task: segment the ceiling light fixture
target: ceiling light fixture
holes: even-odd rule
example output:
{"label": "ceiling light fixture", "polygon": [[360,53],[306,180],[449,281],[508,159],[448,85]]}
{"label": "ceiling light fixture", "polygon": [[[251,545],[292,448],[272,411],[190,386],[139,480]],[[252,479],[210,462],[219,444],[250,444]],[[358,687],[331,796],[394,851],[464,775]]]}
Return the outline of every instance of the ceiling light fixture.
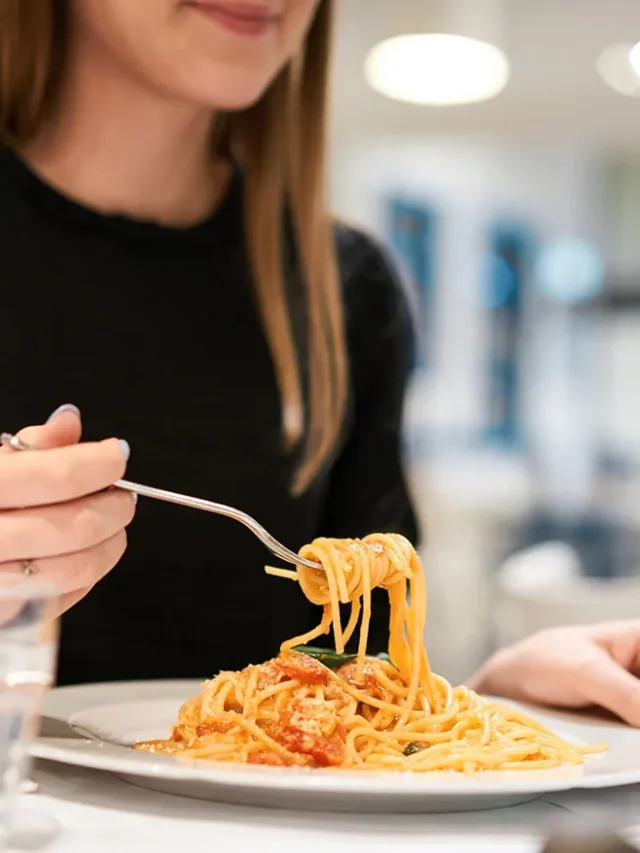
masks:
{"label": "ceiling light fixture", "polygon": [[494,45],[461,35],[437,33],[400,35],[379,43],[368,54],[365,64],[365,76],[368,83],[374,90],[392,99],[415,104],[439,106],[470,104],[492,99],[502,92],[510,79],[510,65],[505,54]]}
{"label": "ceiling light fixture", "polygon": [[630,44],[614,44],[604,49],[597,60],[597,70],[604,83],[620,94],[630,97],[640,97],[640,52],[639,45],[634,46]]}
{"label": "ceiling light fixture", "polygon": [[637,42],[632,48],[629,53],[629,62],[633,69],[640,84],[640,42]]}

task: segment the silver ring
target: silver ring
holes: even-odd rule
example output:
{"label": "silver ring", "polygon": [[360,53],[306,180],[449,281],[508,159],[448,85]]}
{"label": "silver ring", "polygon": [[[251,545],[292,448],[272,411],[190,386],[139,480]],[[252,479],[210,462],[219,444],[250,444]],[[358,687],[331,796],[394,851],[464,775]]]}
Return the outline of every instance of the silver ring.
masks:
{"label": "silver ring", "polygon": [[10,447],[15,450],[24,451],[33,449],[31,446],[24,442],[18,437],[9,433],[0,433],[0,445],[5,445]]}
{"label": "silver ring", "polygon": [[22,572],[26,577],[30,577],[38,573],[38,568],[33,560],[24,560],[22,566]]}

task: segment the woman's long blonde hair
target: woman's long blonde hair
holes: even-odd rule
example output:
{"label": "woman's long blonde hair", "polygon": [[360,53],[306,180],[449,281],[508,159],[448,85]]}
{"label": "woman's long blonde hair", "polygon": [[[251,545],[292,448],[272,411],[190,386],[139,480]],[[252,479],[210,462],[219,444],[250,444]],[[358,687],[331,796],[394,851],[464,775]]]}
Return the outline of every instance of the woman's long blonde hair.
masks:
{"label": "woman's long blonde hair", "polygon": [[[343,421],[347,392],[347,365],[341,291],[332,226],[325,202],[325,148],[332,26],[334,0],[321,0],[315,19],[299,54],[291,61],[256,105],[244,112],[227,115],[222,122],[217,142],[237,153],[246,170],[246,236],[260,312],[272,356],[281,402],[283,436],[290,451],[305,443],[292,485],[294,493],[304,492],[333,450]],[[0,134],[7,143],[20,148],[38,133],[47,118],[60,80],[67,48],[66,0],[0,0]],[[305,329],[298,331],[297,339],[308,347],[308,376],[303,375],[292,324],[283,263],[285,210],[290,209],[304,286],[307,320]]]}

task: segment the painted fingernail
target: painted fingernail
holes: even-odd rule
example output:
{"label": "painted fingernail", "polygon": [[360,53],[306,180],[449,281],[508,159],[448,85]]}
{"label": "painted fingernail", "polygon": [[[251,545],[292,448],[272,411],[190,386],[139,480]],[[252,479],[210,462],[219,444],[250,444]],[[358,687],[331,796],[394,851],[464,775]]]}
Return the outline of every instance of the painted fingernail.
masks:
{"label": "painted fingernail", "polygon": [[128,461],[130,456],[130,445],[126,440],[120,439],[119,444],[126,461]]}
{"label": "painted fingernail", "polygon": [[132,492],[131,495],[135,506],[137,505],[139,496],[138,495],[136,492]]}
{"label": "painted fingernail", "polygon": [[76,405],[70,404],[64,404],[59,407],[51,414],[47,420],[47,423],[49,423],[56,419],[58,416],[64,413],[70,413],[75,414],[79,419],[81,415],[80,411]]}

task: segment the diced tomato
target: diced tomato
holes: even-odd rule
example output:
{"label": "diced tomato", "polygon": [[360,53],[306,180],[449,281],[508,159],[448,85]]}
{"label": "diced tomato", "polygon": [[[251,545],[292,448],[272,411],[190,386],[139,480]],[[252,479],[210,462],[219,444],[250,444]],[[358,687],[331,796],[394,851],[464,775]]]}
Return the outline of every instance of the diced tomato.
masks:
{"label": "diced tomato", "polygon": [[275,661],[282,673],[290,678],[299,680],[305,684],[314,685],[323,684],[327,682],[328,671],[326,667],[318,661],[307,655],[295,652],[289,652],[279,656]]}
{"label": "diced tomato", "polygon": [[279,741],[288,749],[293,752],[310,756],[316,766],[322,767],[335,766],[342,762],[344,755],[344,742],[337,736],[327,739],[294,727],[288,727],[280,733]]}

